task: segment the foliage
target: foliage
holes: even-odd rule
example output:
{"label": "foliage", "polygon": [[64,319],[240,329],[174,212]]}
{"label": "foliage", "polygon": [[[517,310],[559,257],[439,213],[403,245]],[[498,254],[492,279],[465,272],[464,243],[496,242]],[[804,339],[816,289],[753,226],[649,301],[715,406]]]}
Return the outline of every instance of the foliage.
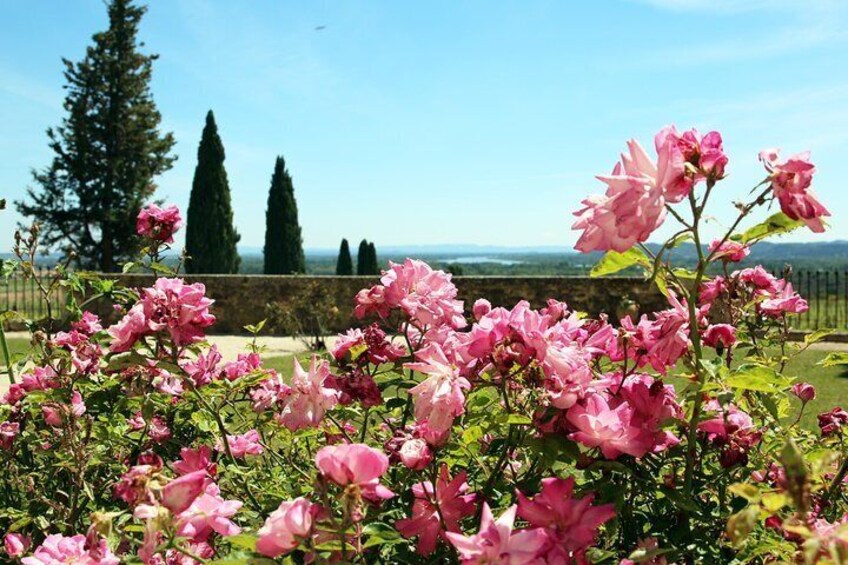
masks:
{"label": "foliage", "polygon": [[159,130],[161,117],[154,103],[150,89],[153,62],[158,57],[139,52],[137,36],[139,24],[146,9],[129,0],[113,0],[108,4],[109,29],[93,35],[93,42],[82,61],[75,63],[64,59],[67,94],[63,105],[67,113],[60,126],[46,130],[53,155],[53,162],[43,170],[32,172],[37,187],[27,189],[27,200],[16,203],[20,213],[40,223],[42,228],[42,243],[50,247],[66,245],[74,250],[81,265],[107,272],[116,270],[119,263],[135,253],[138,240],[134,230],[134,220],[142,204],[155,190],[154,178],[171,167],[174,160],[170,153],[175,141],[170,133],[162,134]]}
{"label": "foliage", "polygon": [[304,287],[300,287],[297,292],[288,293],[285,299],[267,305],[265,312],[268,329],[276,334],[286,335],[299,338],[312,350],[322,350],[327,348],[324,339],[328,332],[326,328],[339,326],[341,313],[336,305],[335,299],[327,290],[325,286],[316,281],[312,281]]}
{"label": "foliage", "polygon": [[353,274],[353,267],[348,240],[344,237],[341,242],[338,256],[336,264],[336,269],[335,274],[341,276],[348,276]]}
{"label": "foliage", "polygon": [[268,199],[268,205],[266,213],[266,227],[264,253],[265,266],[264,270],[265,274],[286,274],[305,273],[305,263],[300,226],[298,222],[297,206],[291,177],[285,166],[285,162],[282,156],[277,156]]}
{"label": "foliage", "polygon": [[224,165],[225,155],[212,110],[207,113],[206,120],[198,150],[198,160],[194,175],[189,204],[186,232],[186,251],[188,255],[186,270],[191,273],[238,273],[240,260],[237,250],[237,243],[241,239],[233,224],[233,213],[231,205],[230,190]]}
{"label": "foliage", "polygon": [[[663,130],[656,163],[634,142],[614,175],[600,178],[610,187],[606,195],[588,200],[578,219],[582,247],[611,253],[596,272],[611,272],[632,260],[667,293],[670,308],[636,319],[590,319],[554,299],[538,310],[522,301],[511,309],[495,308],[482,297],[466,312],[450,276],[414,259],[390,266],[377,284],[356,294],[355,315],[371,322],[337,337],[326,359],[314,354],[306,367],[295,361],[289,381],[262,365],[255,349],[225,363],[203,337],[215,318],[203,286],[165,275],[148,288],[130,292],[93,278],[84,282],[114,296],[124,316],[109,329],[75,303],[69,305],[76,320],[68,332],[37,331],[26,368],[4,397],[0,415],[0,453],[7,470],[0,478],[0,526],[6,530],[6,553],[27,563],[272,563],[620,563],[848,563],[844,483],[848,470],[844,437],[848,413],[838,407],[818,415],[818,432],[798,425],[817,391],[786,374],[787,363],[824,336],[821,332],[796,345],[787,343],[788,318],[808,308],[789,283],[759,268],[732,269],[749,249],[731,236],[754,210],[775,200],[816,232],[827,210],[810,198],[811,165],[805,156],[784,163],[768,153],[766,189],[738,207],[739,217],[726,236],[709,245],[693,271],[669,263],[665,252],[687,236],[699,243],[705,208],[726,164],[719,137]],[[656,252],[640,246],[668,212],[682,229]],[[710,264],[719,264],[723,275],[707,276]],[[149,234],[167,233],[166,226],[153,226]],[[151,268],[155,252],[138,264]]]}

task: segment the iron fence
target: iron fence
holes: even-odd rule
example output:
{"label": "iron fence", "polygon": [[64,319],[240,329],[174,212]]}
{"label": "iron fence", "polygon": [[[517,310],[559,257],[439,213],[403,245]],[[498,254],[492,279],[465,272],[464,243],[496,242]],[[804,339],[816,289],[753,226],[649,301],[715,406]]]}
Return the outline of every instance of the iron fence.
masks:
{"label": "iron fence", "polygon": [[805,330],[834,329],[841,331],[848,331],[848,270],[828,269],[801,269],[792,271],[788,277],[784,277],[784,273],[776,270],[772,271],[775,276],[787,278],[792,284],[795,290],[808,302],[809,308],[807,312],[789,317],[793,329]]}
{"label": "iron fence", "polygon": [[[46,287],[54,269],[46,267],[36,267],[36,277],[25,277],[17,273],[5,280],[0,279],[0,311],[14,311],[26,318],[39,319],[46,317],[47,313],[47,305],[38,287],[38,282],[42,281]],[[58,286],[51,295],[50,304],[54,317],[62,310],[65,300],[65,287]]]}

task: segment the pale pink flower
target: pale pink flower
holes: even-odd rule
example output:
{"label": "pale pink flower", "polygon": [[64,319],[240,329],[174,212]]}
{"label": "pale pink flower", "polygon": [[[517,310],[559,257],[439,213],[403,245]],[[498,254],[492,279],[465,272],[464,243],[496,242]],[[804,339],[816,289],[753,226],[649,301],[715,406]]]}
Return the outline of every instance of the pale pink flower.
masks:
{"label": "pale pink flower", "polygon": [[246,354],[242,353],[238,354],[237,361],[226,363],[222,368],[222,374],[230,381],[234,381],[253,372],[261,369],[261,361],[259,355],[255,353]]}
{"label": "pale pink flower", "polygon": [[98,545],[87,548],[86,536],[80,534],[68,537],[58,534],[53,534],[46,537],[42,544],[34,551],[33,555],[22,559],[23,565],[119,565],[119,560],[110,550],[105,540],[100,539]]}
{"label": "pale pink flower", "polygon": [[414,438],[404,442],[398,451],[398,455],[403,465],[413,470],[418,471],[425,469],[433,459],[433,454],[431,448],[424,439]]}
{"label": "pale pink flower", "polygon": [[385,271],[380,284],[357,293],[355,315],[360,318],[369,314],[375,314],[385,318],[392,309],[399,308],[420,328],[446,325],[458,330],[466,325],[462,302],[456,300],[457,290],[451,281],[451,275],[444,272],[434,270],[427,264],[418,260],[406,259],[403,264],[389,263],[389,270]]}
{"label": "pale pink flower", "polygon": [[343,360],[348,353],[355,347],[357,356],[367,349],[363,332],[360,328],[350,328],[343,334],[338,334],[330,350],[331,353],[337,361]]}
{"label": "pale pink flower", "polygon": [[744,260],[750,253],[750,247],[746,245],[729,239],[723,242],[717,239],[712,241],[707,249],[714,259],[720,259],[731,262],[738,262]]}
{"label": "pale pink flower", "polygon": [[89,336],[103,330],[100,319],[96,314],[85,310],[79,320],[71,324],[72,329]]}
{"label": "pale pink flower", "polygon": [[173,514],[179,514],[187,509],[203,491],[206,485],[206,470],[204,469],[183,475],[167,483],[162,490],[162,505],[169,509]]}
{"label": "pale pink flower", "polygon": [[634,413],[633,408],[627,403],[622,403],[613,409],[602,394],[593,394],[586,397],[583,403],[572,406],[566,414],[566,418],[577,430],[568,437],[591,448],[599,448],[606,459],[615,459],[623,453],[639,458],[649,452],[653,446],[652,437],[641,428],[632,424]]}
{"label": "pale pink flower", "polygon": [[257,532],[256,550],[261,554],[272,558],[288,553],[299,546],[302,541],[309,538],[312,533],[313,522],[321,507],[300,496],[294,500],[282,502],[279,506],[266,520],[263,526]]}
{"label": "pale pink flower", "polygon": [[110,349],[113,353],[118,353],[130,350],[135,343],[148,332],[147,323],[141,304],[135,304],[120,321],[108,328],[107,332],[112,338]]}
{"label": "pale pink flower", "polygon": [[791,283],[787,281],[781,281],[783,284],[781,289],[773,295],[759,303],[759,308],[762,313],[771,317],[778,317],[782,315],[791,313],[798,314],[808,311],[809,307],[807,301],[794,291]]}
{"label": "pale pink flower", "polygon": [[[236,458],[242,458],[248,455],[258,455],[263,453],[264,449],[260,442],[261,439],[257,430],[253,429],[241,435],[228,435],[227,440],[232,456]],[[220,452],[226,451],[219,440],[216,449]]]}
{"label": "pale pink flower", "polygon": [[492,304],[487,300],[482,298],[474,302],[472,311],[474,318],[479,321],[482,317],[489,313],[492,309]]}
{"label": "pale pink flower", "polygon": [[821,218],[830,216],[829,212],[817,199],[810,188],[815,171],[815,167],[810,160],[809,152],[800,153],[789,158],[784,161],[779,161],[779,149],[770,149],[760,152],[760,158],[770,175],[772,188],[784,214],[795,220],[801,220],[814,232],[820,233],[825,231],[825,227]]}
{"label": "pale pink flower", "polygon": [[808,402],[816,398],[816,390],[813,385],[805,382],[800,382],[793,385],[791,389],[792,393],[804,403]]}
{"label": "pale pink flower", "polygon": [[547,531],[551,546],[546,553],[548,563],[556,562],[569,563],[571,558],[593,545],[599,526],[615,516],[615,504],[593,505],[594,493],[579,499],[574,498],[574,479],[570,477],[566,479],[556,478],[542,479],[542,491],[530,500],[521,491],[517,492],[518,516],[526,520],[533,526],[543,528]]}
{"label": "pale pink flower", "polygon": [[388,459],[384,453],[364,444],[341,444],[321,448],[316,455],[316,465],[323,476],[339,486],[357,485],[361,490],[363,498],[376,501],[393,497],[394,493],[379,483],[379,479],[386,471],[389,464]]}
{"label": "pale pink flower", "polygon": [[252,402],[252,409],[257,412],[262,412],[278,405],[282,405],[285,400],[291,393],[291,389],[283,380],[278,372],[271,370],[269,373],[269,378],[263,380],[254,388],[250,390],[250,395]]}
{"label": "pale pink flower", "polygon": [[464,565],[495,563],[505,565],[542,565],[545,561],[538,556],[547,542],[545,530],[537,529],[514,531],[513,527],[517,507],[513,505],[506,509],[496,521],[488,504],[484,501],[479,533],[470,536],[448,531],[444,534],[457,550]]}
{"label": "pale pink flower", "polygon": [[291,388],[285,406],[278,417],[280,423],[293,431],[310,427],[317,427],[321,422],[327,410],[331,410],[338,403],[339,391],[329,386],[330,373],[329,365],[325,360],[319,363],[317,355],[313,355],[310,362],[309,372],[305,371],[296,357],[294,359],[294,371],[291,382]]}
{"label": "pale pink flower", "polygon": [[705,345],[715,348],[721,347],[726,348],[732,347],[736,341],[736,328],[729,324],[714,324],[709,326],[703,335],[703,341]]}
{"label": "pale pink flower", "polygon": [[406,538],[418,536],[417,552],[422,555],[428,555],[434,551],[439,537],[446,540],[445,531],[460,533],[459,520],[474,513],[476,494],[468,494],[467,474],[464,470],[453,478],[449,475],[447,466],[442,464],[434,492],[433,482],[428,481],[417,483],[412,487],[414,498],[411,517],[399,520],[395,524],[398,531]]}
{"label": "pale pink flower", "polygon": [[48,366],[42,367],[37,367],[32,368],[31,372],[24,373],[21,377],[21,386],[28,392],[36,390],[46,390],[52,388],[57,388],[61,387],[61,383],[54,369]]}
{"label": "pale pink flower", "polygon": [[4,547],[7,555],[14,558],[22,556],[28,550],[31,545],[31,541],[30,537],[22,534],[14,533],[7,533],[4,538]]}
{"label": "pale pink flower", "polygon": [[217,486],[213,483],[207,485],[204,492],[197,496],[188,508],[177,516],[176,524],[178,534],[195,542],[205,542],[214,531],[223,536],[230,536],[239,534],[242,530],[229,519],[242,507],[242,502],[235,500],[224,500],[221,496]]}
{"label": "pale pink flower", "polygon": [[174,242],[173,236],[182,225],[182,219],[178,208],[173,205],[169,206],[164,209],[155,204],[150,204],[146,207],[141,209],[138,215],[136,225],[136,230],[137,234],[155,241],[163,243],[170,244]]}
{"label": "pale pink flower", "polygon": [[416,420],[427,420],[430,428],[440,433],[450,429],[455,418],[464,413],[464,390],[471,388],[468,380],[460,376],[458,368],[449,361],[441,347],[434,343],[415,353],[418,361],[404,365],[408,369],[421,372],[429,377],[408,391],[414,398],[414,409]]}

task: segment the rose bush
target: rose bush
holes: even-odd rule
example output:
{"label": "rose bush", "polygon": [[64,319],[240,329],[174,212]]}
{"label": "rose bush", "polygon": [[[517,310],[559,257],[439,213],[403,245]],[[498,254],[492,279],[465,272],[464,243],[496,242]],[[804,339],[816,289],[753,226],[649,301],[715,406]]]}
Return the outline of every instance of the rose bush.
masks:
{"label": "rose bush", "polygon": [[[214,305],[202,285],[163,275],[149,288],[134,290],[62,269],[41,290],[46,299],[60,283],[70,288],[67,310],[75,321],[62,331],[33,323],[32,351],[9,371],[11,382],[0,407],[0,527],[5,531],[5,558],[30,565],[138,563],[158,564],[307,562],[372,563],[848,563],[848,519],[843,486],[848,470],[844,431],[848,416],[840,407],[819,416],[820,431],[799,427],[801,413],[816,391],[784,372],[787,360],[823,336],[817,333],[802,344],[787,343],[789,318],[808,307],[788,282],[758,268],[732,269],[761,239],[805,226],[821,232],[827,211],[810,190],[814,167],[805,153],[782,161],[774,149],[761,154],[767,174],[724,235],[707,246],[701,240],[706,206],[729,167],[719,134],[669,129],[657,134],[655,159],[633,140],[610,175],[600,176],[606,194],[586,199],[576,223],[579,250],[607,252],[593,272],[603,276],[636,264],[667,295],[670,308],[634,319],[592,319],[553,299],[538,310],[523,301],[508,309],[478,299],[468,316],[450,276],[414,259],[390,265],[378,284],[357,294],[354,307],[364,324],[338,337],[326,359],[316,355],[304,366],[296,359],[291,380],[263,367],[256,349],[227,362],[203,335],[214,322]],[[181,223],[176,209],[152,207],[139,214],[139,235],[147,239],[142,266],[168,276],[158,257]],[[108,326],[76,301],[93,293],[113,299],[121,319]],[[5,270],[31,273],[37,229]],[[692,270],[670,263],[674,247],[693,242],[699,258]],[[670,217],[680,229],[659,248],[642,245]],[[775,201],[782,208],[762,223],[739,229],[752,212]]]}

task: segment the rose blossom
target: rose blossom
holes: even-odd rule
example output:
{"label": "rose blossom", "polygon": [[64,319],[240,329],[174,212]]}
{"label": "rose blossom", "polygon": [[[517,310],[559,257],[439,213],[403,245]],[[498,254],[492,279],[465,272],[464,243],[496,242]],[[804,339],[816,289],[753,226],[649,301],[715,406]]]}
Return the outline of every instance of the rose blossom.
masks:
{"label": "rose blossom", "polygon": [[357,485],[361,489],[363,498],[376,501],[393,497],[394,493],[379,483],[379,479],[388,469],[389,462],[385,454],[364,444],[343,444],[332,446],[325,446],[316,453],[316,465],[323,476],[339,486]]}
{"label": "rose blossom", "polygon": [[433,454],[429,446],[425,440],[416,438],[405,441],[398,451],[398,454],[403,465],[413,470],[418,471],[425,469],[433,459]]}
{"label": "rose blossom", "polygon": [[779,149],[768,149],[760,152],[759,157],[770,176],[772,189],[779,202],[782,211],[793,220],[801,220],[814,232],[819,233],[824,232],[825,227],[821,218],[830,216],[829,211],[817,199],[810,189],[815,168],[811,161],[809,152],[801,153],[788,158],[784,162],[779,160]]}
{"label": "rose blossom", "polygon": [[736,328],[728,324],[714,324],[709,326],[703,335],[703,341],[705,345],[715,348],[721,347],[726,348],[732,347],[736,341]]}
{"label": "rose blossom", "polygon": [[27,536],[16,533],[7,533],[4,538],[4,545],[6,553],[11,557],[20,557],[28,550],[31,545],[31,539]]}
{"label": "rose blossom", "polygon": [[148,238],[160,243],[170,244],[174,243],[173,237],[176,232],[182,225],[182,219],[178,208],[174,205],[169,206],[164,209],[155,204],[151,204],[139,211],[136,224],[136,231],[140,236]]}
{"label": "rose blossom", "polygon": [[721,259],[725,261],[736,262],[744,260],[750,253],[750,247],[746,245],[730,240],[723,241],[719,240],[713,240],[707,249],[714,259]]}
{"label": "rose blossom", "polygon": [[309,371],[305,371],[296,357],[293,359],[294,371],[291,381],[291,386],[282,411],[278,416],[278,421],[292,431],[312,427],[317,427],[322,420],[326,411],[332,409],[338,402],[339,392],[328,386],[330,378],[329,364],[325,360],[319,363],[317,355],[313,355],[310,362]]}
{"label": "rose blossom", "polygon": [[515,505],[508,507],[496,521],[488,504],[484,501],[479,533],[469,536],[454,532],[446,532],[445,535],[458,552],[464,565],[495,563],[506,565],[541,565],[545,562],[537,557],[547,542],[547,535],[543,529],[520,530],[515,531],[513,527],[517,509]]}
{"label": "rose blossom", "polygon": [[95,547],[86,548],[87,544],[86,536],[80,534],[68,537],[58,534],[53,534],[46,537],[42,544],[36,549],[32,556],[26,557],[21,560],[24,565],[119,565],[119,560],[110,550],[105,540],[100,539]]}
{"label": "rose blossom", "polygon": [[320,510],[320,506],[312,503],[305,498],[299,497],[292,501],[284,501],[279,506],[266,520],[263,526],[257,532],[256,550],[261,554],[272,558],[288,553],[297,547],[302,541],[311,535],[314,518]]}
{"label": "rose blossom", "polygon": [[793,385],[791,389],[792,393],[804,403],[808,402],[816,398],[816,389],[812,384],[801,382]]}

